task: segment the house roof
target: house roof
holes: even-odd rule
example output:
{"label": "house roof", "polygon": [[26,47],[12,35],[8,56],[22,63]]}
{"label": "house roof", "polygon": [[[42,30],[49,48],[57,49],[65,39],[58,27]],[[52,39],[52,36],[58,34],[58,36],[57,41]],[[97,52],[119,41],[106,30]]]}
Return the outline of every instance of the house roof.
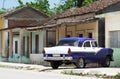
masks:
{"label": "house roof", "polygon": [[29,8],[39,13],[45,17],[48,17],[46,14],[40,11],[33,8],[34,7],[26,6],[22,6],[24,7],[17,8],[13,10],[7,12],[0,15],[0,18],[6,17],[16,13],[22,10]]}
{"label": "house roof", "polygon": [[120,2],[120,0],[101,0],[97,1],[91,4],[89,4],[80,8],[75,8],[69,9],[62,13],[57,17],[56,18],[56,19],[69,17],[74,16],[83,15],[84,14],[91,13],[95,13],[100,11],[112,5],[116,4]]}

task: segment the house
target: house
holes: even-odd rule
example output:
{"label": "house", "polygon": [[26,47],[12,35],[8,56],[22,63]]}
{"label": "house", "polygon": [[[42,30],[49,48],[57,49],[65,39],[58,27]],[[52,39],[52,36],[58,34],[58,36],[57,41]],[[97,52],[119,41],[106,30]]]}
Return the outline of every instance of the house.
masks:
{"label": "house", "polygon": [[30,24],[39,23],[37,22],[42,22],[47,18],[49,17],[45,14],[39,11],[34,9],[34,8],[27,6],[23,6],[25,7],[18,8],[14,10],[10,11],[8,11],[8,12],[1,15],[0,16],[0,60],[3,61],[15,62],[30,63],[30,54],[33,53],[37,54],[41,52],[44,45],[43,43],[45,42],[44,40],[45,32],[43,31],[30,31],[25,28],[31,27],[35,27],[30,25]]}
{"label": "house", "polygon": [[[42,49],[44,46],[52,46],[56,44],[61,38],[66,37],[87,37],[96,39],[101,47],[110,47],[114,49],[114,57],[115,59],[112,65],[113,66],[120,66],[118,63],[120,59],[118,52],[120,51],[119,46],[119,21],[120,1],[120,0],[100,0],[91,4],[84,6],[80,8],[73,8],[69,9],[62,13],[49,18],[48,17],[48,16],[40,12],[39,19],[38,17],[37,20],[37,22],[31,22],[28,24],[24,25],[23,20],[21,25],[18,24],[13,27],[7,27],[10,26],[9,21],[11,19],[16,19],[12,17],[18,14],[16,13],[18,12],[13,12],[12,15],[7,16],[3,16],[1,17],[5,17],[5,22],[7,23],[4,23],[4,18],[1,18],[0,23],[1,26],[0,27],[1,28],[0,33],[0,37],[3,39],[0,39],[0,52],[1,52],[0,56],[5,56],[9,57],[9,61],[16,62],[30,62],[31,59],[33,62],[34,63],[39,63],[41,59],[41,55]],[[30,20],[31,17],[24,18],[24,20]],[[9,38],[9,43],[5,42],[6,38]],[[21,10],[21,14],[23,12],[29,13],[25,11],[27,10]],[[8,47],[5,46],[9,46],[9,56],[6,51],[8,51]],[[6,32],[3,34],[7,36],[3,38],[3,36],[2,32]],[[17,22],[19,20],[22,20],[21,18],[17,18]],[[32,17],[32,21],[35,20],[36,20],[35,18],[33,19]],[[9,31],[9,34],[5,34],[8,33]],[[13,24],[15,23],[10,23]]]}
{"label": "house", "polygon": [[[56,42],[58,42],[61,38],[66,37],[87,37],[96,39],[100,45],[100,46],[105,47],[105,18],[100,18],[95,16],[98,15],[111,12],[118,11],[119,11],[119,5],[120,1],[118,0],[101,0],[97,1],[91,4],[84,6],[80,8],[73,8],[69,9],[62,13],[58,15],[54,16],[55,17],[51,20],[52,21],[43,25],[46,26],[42,28],[47,28],[48,26],[48,30],[51,29],[56,30]],[[42,27],[38,27],[38,29],[40,28]],[[35,25],[38,26],[40,25]],[[35,29],[37,29],[36,27]]]}
{"label": "house", "polygon": [[[116,66],[119,67],[120,65],[119,61],[120,63],[120,54],[119,56],[120,52],[119,54],[120,50],[120,40],[119,42],[120,36],[119,38],[120,34],[120,12],[118,9],[118,11],[106,13],[99,15],[95,16],[98,18],[105,18],[105,41],[106,45],[105,43],[106,47],[108,47],[113,48],[114,52],[114,62],[112,62],[112,66]],[[120,8],[120,5],[119,6]]]}
{"label": "house", "polygon": [[[117,53],[119,50],[120,49],[114,49],[114,47],[116,48],[116,46],[119,47],[119,30],[119,15],[115,15],[117,16],[115,17],[108,14],[113,14],[113,12],[117,12],[117,14],[119,14],[120,8],[120,0],[100,0],[91,4],[84,6],[80,8],[74,8],[67,10],[64,12],[58,15],[54,16],[54,17],[49,24],[49,22],[43,25],[46,27],[41,28],[43,27],[33,28],[34,29],[38,29],[51,30],[55,30],[56,36],[56,44],[61,38],[66,37],[87,37],[96,39],[101,47],[112,47],[114,50],[114,58],[118,58]],[[116,66],[116,65],[117,64],[113,63],[113,66]],[[109,18],[108,16],[104,17],[104,15],[109,15]],[[117,59],[115,59],[115,61],[116,63]],[[117,65],[118,67],[120,65]],[[114,26],[111,26],[112,25]],[[115,40],[117,41],[114,41]]]}

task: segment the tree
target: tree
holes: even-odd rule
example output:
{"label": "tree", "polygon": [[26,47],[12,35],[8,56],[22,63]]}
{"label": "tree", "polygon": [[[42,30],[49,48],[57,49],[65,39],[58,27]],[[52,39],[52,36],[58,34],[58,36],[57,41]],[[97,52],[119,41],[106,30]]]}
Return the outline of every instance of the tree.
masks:
{"label": "tree", "polygon": [[96,1],[98,0],[84,0],[83,5],[85,5]]}
{"label": "tree", "polygon": [[2,14],[8,11],[9,10],[5,8],[1,8],[3,9],[0,9],[0,14]]}
{"label": "tree", "polygon": [[35,2],[28,2],[25,4],[23,4],[22,0],[18,0],[19,4],[18,8],[19,7],[21,7],[25,5],[28,5],[32,7],[45,13],[50,16],[54,14],[52,10],[48,7],[50,7],[48,0],[35,0]]}
{"label": "tree", "polygon": [[54,10],[56,14],[59,13],[63,12],[64,11],[73,7],[75,7],[75,1],[73,0],[61,0],[61,4],[60,2],[59,5],[57,5],[55,4]]}
{"label": "tree", "polygon": [[59,4],[55,4],[55,7],[52,9],[50,9],[50,6],[48,0],[35,0],[35,2],[28,2],[25,4],[23,4],[22,0],[18,0],[19,4],[18,8],[19,7],[23,7],[21,6],[28,5],[34,7],[34,8],[43,12],[50,16],[52,16],[52,15],[60,13],[68,9],[75,7],[80,7],[93,2],[98,0],[61,0]]}
{"label": "tree", "polygon": [[19,6],[20,7],[24,6],[23,2],[21,1],[23,0],[18,0]]}
{"label": "tree", "polygon": [[[55,8],[54,9],[56,14],[59,13],[60,13],[68,9],[75,7],[81,7],[88,4],[93,2],[98,0],[61,0],[61,3],[59,5],[55,6]],[[63,2],[64,2],[64,3],[63,4]]]}
{"label": "tree", "polygon": [[83,4],[84,0],[75,0],[75,6],[77,7],[81,7]]}

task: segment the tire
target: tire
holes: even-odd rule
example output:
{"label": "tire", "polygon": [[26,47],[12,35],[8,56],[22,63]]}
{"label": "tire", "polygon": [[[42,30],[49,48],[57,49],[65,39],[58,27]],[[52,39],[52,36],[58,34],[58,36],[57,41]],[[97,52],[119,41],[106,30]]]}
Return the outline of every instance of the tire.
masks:
{"label": "tire", "polygon": [[50,62],[52,68],[54,69],[58,69],[59,65],[60,64],[56,61],[51,61],[53,62]]}
{"label": "tire", "polygon": [[103,67],[109,67],[110,65],[110,57],[107,56],[105,59],[105,62],[103,63],[102,64]]}
{"label": "tire", "polygon": [[85,60],[83,58],[79,58],[76,64],[76,67],[79,68],[85,68],[86,64],[85,65]]}

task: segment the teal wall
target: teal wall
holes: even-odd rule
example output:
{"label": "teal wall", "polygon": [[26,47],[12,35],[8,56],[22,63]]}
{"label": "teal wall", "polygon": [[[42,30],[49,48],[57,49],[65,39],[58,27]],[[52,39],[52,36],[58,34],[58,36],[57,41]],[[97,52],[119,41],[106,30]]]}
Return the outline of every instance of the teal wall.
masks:
{"label": "teal wall", "polygon": [[25,54],[25,57],[28,57],[29,53],[27,50],[27,37],[30,37],[30,33],[28,32],[27,32],[24,34],[25,38],[25,52],[24,50]]}
{"label": "teal wall", "polygon": [[111,66],[118,67],[120,67],[120,48],[113,48],[114,52],[113,53],[113,59],[115,60],[111,62]]}
{"label": "teal wall", "polygon": [[35,54],[36,53],[35,48],[35,36],[38,35],[39,35],[39,54],[41,54],[44,46],[44,34],[43,33],[45,32],[41,31],[37,31],[39,32],[32,32],[32,54]]}
{"label": "teal wall", "polygon": [[[19,63],[23,62],[21,63],[30,63],[30,58],[28,58],[27,44],[27,37],[30,37],[30,33],[29,32],[25,32],[24,34],[25,38],[25,56],[21,57],[20,54],[20,46],[19,48],[20,44],[20,40],[19,35],[14,35],[13,38],[13,56],[8,58],[8,61],[12,62],[16,62],[17,63],[18,62]],[[44,38],[45,40],[44,36],[45,37],[44,33],[46,32],[43,31],[35,31],[37,32],[32,32],[32,54],[33,54],[37,53],[35,51],[35,36],[38,35],[39,35],[39,54],[41,54],[45,43],[45,42]],[[18,53],[15,53],[15,41],[18,41]]]}
{"label": "teal wall", "polygon": [[[19,45],[20,47],[20,42],[19,35],[14,35],[13,38],[13,56],[8,58],[9,63],[10,62],[21,63],[30,63],[30,59],[26,56],[28,56],[27,53],[28,55],[27,48],[27,40],[26,36],[27,38],[30,34],[28,32],[24,33],[24,34],[26,42],[24,43],[26,43],[25,50],[25,56],[21,57],[20,53],[20,49]],[[18,41],[18,53],[15,53],[15,41]]]}

